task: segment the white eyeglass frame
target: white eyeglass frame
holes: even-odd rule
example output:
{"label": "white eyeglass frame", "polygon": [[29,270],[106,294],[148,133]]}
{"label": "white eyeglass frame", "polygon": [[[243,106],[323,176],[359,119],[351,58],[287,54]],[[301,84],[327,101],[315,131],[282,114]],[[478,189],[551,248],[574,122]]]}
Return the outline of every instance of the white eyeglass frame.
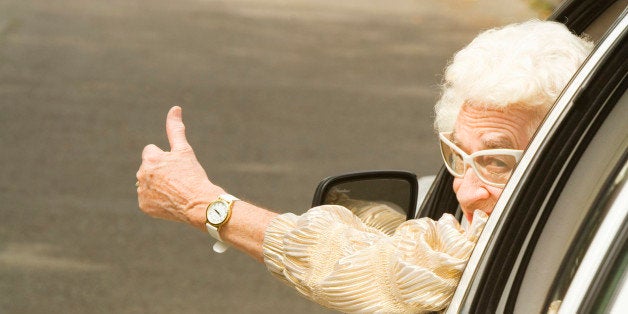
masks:
{"label": "white eyeglass frame", "polygon": [[[465,152],[455,144],[448,138],[453,132],[439,132],[439,139],[443,142],[450,148],[462,156],[464,165],[469,165],[474,171],[477,177],[484,183],[492,186],[501,188],[505,187],[505,183],[502,184],[488,181],[476,167],[477,167],[474,161],[474,158],[479,156],[502,155],[507,155],[515,157],[515,162],[518,163],[523,155],[524,150],[506,149],[492,149],[482,150],[469,154]],[[451,169],[444,155],[442,147],[440,147],[441,156],[443,159],[448,170],[454,177],[463,178],[466,171],[467,167],[464,168],[463,174],[456,174],[454,170]]]}

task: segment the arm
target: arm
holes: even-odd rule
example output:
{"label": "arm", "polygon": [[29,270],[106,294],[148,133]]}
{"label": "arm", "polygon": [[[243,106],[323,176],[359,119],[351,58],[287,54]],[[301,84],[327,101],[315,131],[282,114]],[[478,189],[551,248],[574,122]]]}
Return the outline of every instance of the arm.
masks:
{"label": "arm", "polygon": [[[231,218],[220,230],[221,237],[236,248],[265,263],[271,272],[309,298],[327,307],[349,312],[396,312],[441,309],[449,301],[487,215],[479,211],[471,228],[466,233],[452,216],[445,216],[437,222],[427,219],[408,221],[399,226],[392,236],[375,227],[366,224],[344,207],[331,205],[315,208],[300,216],[289,214],[280,215],[243,201],[236,201]],[[139,207],[150,216],[187,223],[205,232],[205,212],[207,205],[226,191],[211,182],[197,160],[192,149],[185,139],[180,107],[173,107],[168,114],[166,127],[171,150],[166,152],[150,144],[143,150],[141,166],[137,174]]]}

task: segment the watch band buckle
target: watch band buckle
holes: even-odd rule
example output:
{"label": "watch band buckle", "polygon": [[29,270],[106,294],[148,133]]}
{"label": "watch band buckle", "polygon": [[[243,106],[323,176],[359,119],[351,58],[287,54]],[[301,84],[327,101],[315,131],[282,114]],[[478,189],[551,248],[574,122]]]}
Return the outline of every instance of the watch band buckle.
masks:
{"label": "watch band buckle", "polygon": [[230,246],[226,243],[219,241],[218,241],[214,243],[213,247],[213,251],[217,253],[224,253],[229,247]]}

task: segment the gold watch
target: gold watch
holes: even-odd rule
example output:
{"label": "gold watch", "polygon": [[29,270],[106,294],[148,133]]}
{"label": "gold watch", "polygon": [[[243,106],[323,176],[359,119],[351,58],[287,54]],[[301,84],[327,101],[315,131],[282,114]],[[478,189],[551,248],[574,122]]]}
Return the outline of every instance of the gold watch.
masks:
{"label": "gold watch", "polygon": [[228,222],[231,216],[232,209],[234,202],[240,200],[234,196],[227,194],[221,194],[217,200],[209,204],[206,211],[206,227],[209,234],[218,241],[213,246],[213,250],[218,253],[223,253],[228,248],[228,244],[225,243],[220,236],[219,231],[221,227]]}

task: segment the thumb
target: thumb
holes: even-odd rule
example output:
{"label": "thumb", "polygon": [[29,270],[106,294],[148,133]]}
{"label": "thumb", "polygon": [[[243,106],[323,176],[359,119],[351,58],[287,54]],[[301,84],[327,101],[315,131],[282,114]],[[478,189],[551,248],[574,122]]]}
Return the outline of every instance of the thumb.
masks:
{"label": "thumb", "polygon": [[182,109],[178,106],[173,106],[169,111],[167,116],[166,125],[166,130],[171,149],[171,151],[180,151],[190,149],[191,147],[187,141],[185,134],[185,127],[182,120]]}

